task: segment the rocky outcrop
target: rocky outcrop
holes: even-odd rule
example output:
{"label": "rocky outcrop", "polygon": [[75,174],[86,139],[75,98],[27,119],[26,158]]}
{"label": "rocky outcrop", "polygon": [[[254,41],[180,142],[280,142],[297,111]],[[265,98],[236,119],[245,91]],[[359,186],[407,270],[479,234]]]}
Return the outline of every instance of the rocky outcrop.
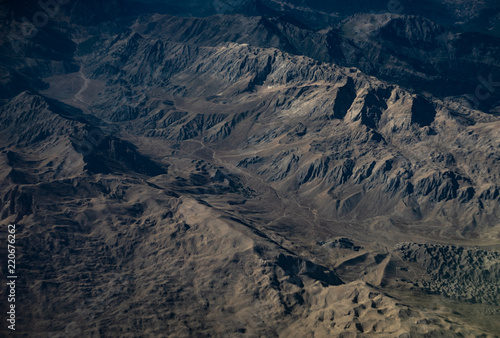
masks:
{"label": "rocky outcrop", "polygon": [[466,248],[458,246],[446,246],[411,243],[400,245],[398,249],[402,252],[403,258],[411,262],[415,262],[423,267],[432,278],[430,281],[423,280],[416,282],[429,291],[446,295],[458,299],[499,305],[500,285],[499,281],[500,273],[500,252],[472,248]]}

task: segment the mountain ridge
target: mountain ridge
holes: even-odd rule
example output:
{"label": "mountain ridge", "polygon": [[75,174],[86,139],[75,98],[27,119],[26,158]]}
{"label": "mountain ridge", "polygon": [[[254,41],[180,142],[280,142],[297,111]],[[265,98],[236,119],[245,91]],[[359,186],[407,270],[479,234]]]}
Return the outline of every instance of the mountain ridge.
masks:
{"label": "mountain ridge", "polygon": [[[442,9],[442,2],[428,1],[417,11],[409,1],[399,13],[369,13],[374,6],[362,0],[348,5],[282,1],[283,10],[266,0],[252,9],[252,1],[187,2],[171,5],[148,3],[78,1],[63,8],[35,38],[25,40],[18,55],[9,47],[2,50],[3,93],[0,103],[0,216],[4,224],[16,223],[18,271],[18,327],[26,336],[238,336],[356,336],[498,336],[499,244],[500,225],[499,116],[495,113],[496,93],[471,108],[479,73],[485,81],[495,81],[496,38],[450,27],[457,19],[450,14],[447,23],[413,13]],[[1,32],[4,37],[20,16],[38,9],[16,2]],[[446,57],[446,62],[426,60],[432,53]],[[202,18],[171,16],[172,12],[206,16]],[[460,58],[472,50],[472,57],[466,62]],[[6,285],[0,282],[0,292],[8,293]],[[382,11],[388,3],[377,3]]]}

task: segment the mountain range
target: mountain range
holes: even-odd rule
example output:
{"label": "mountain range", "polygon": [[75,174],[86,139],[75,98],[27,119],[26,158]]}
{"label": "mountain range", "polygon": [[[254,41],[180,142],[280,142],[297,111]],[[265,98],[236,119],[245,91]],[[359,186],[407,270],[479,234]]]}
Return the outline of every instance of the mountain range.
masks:
{"label": "mountain range", "polygon": [[[500,172],[499,5],[493,1],[331,1],[217,0],[213,2],[60,1],[45,24],[30,20],[51,9],[29,1],[1,3],[0,176],[0,213],[3,225],[17,224],[19,329],[25,336],[69,336],[324,337],[329,336],[366,337],[497,336],[500,292]],[[6,245],[7,231],[1,232],[2,246]],[[5,296],[9,290],[4,282],[0,289]],[[1,279],[8,276],[3,262]]]}

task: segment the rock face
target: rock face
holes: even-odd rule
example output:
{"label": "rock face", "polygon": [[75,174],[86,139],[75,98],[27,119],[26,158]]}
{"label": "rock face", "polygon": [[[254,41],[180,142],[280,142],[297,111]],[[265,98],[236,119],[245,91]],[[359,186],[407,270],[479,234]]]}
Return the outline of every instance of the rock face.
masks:
{"label": "rock face", "polygon": [[[499,313],[498,288],[500,193],[498,92],[491,86],[488,97],[472,110],[464,97],[474,94],[478,74],[486,74],[483,81],[496,81],[499,39],[493,35],[450,28],[418,14],[408,1],[404,13],[366,14],[362,7],[384,9],[386,2],[324,3],[222,1],[163,5],[110,2],[78,2],[64,6],[34,38],[23,38],[17,52],[2,39],[0,113],[0,216],[3,225],[17,223],[19,252],[19,327],[23,334],[61,336],[297,336],[494,336],[500,329],[492,317]],[[1,36],[5,38],[30,10],[25,3],[5,3]],[[428,1],[428,8],[452,10],[455,6],[449,2]],[[474,17],[465,10],[463,20],[472,25]],[[207,15],[215,11],[223,14],[200,18],[181,14]]]}

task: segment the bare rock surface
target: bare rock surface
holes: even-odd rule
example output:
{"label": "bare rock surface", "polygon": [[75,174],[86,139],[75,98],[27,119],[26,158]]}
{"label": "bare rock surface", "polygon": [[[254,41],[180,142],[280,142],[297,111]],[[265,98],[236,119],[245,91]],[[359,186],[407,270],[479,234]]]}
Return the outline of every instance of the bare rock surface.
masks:
{"label": "bare rock surface", "polygon": [[[488,82],[497,80],[499,51],[496,31],[490,31],[495,7],[489,2],[426,1],[420,9],[408,0],[399,13],[370,13],[369,9],[384,10],[386,2],[360,2],[232,1],[202,2],[191,0],[176,4],[93,1],[67,3],[33,38],[21,37],[13,47],[8,34],[38,9],[26,1],[2,3],[0,35],[0,190],[1,248],[6,244],[6,224],[17,223],[19,333],[28,337],[110,337],[164,336],[181,337],[495,337],[499,336],[500,192],[498,90],[490,89],[488,98],[471,107],[479,74]],[[7,285],[0,282],[0,294],[7,295]],[[450,21],[436,19],[441,10]],[[0,280],[8,276],[2,266]],[[10,332],[0,326],[2,337]],[[8,304],[1,302],[2,314]]]}
{"label": "bare rock surface", "polygon": [[430,291],[444,294],[447,296],[474,302],[481,302],[490,303],[498,305],[499,283],[499,253],[495,251],[487,251],[479,249],[469,249],[461,247],[449,246],[427,245],[413,243],[401,245],[399,249],[403,252],[403,259],[416,262],[424,267],[432,278],[432,282],[423,282],[423,287]]}

